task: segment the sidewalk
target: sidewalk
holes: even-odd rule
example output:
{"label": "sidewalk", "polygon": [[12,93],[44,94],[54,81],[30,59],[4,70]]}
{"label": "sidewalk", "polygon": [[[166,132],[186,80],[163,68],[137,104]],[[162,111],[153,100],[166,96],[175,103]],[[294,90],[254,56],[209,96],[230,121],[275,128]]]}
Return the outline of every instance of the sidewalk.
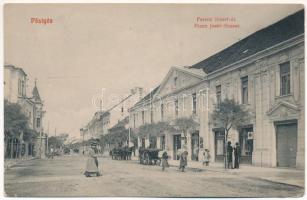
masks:
{"label": "sidewalk", "polygon": [[4,169],[8,169],[15,165],[24,161],[35,159],[37,158],[34,157],[24,157],[26,158],[12,159],[4,159]]}
{"label": "sidewalk", "polygon": [[[188,161],[188,169],[196,169],[212,171],[221,173],[225,173],[244,177],[254,179],[259,179],[282,184],[292,185],[304,188],[305,186],[305,174],[304,170],[284,168],[275,168],[261,167],[249,165],[240,165],[240,169],[229,169],[225,170],[224,163],[210,163],[210,166],[203,166],[201,162],[193,161]],[[179,167],[179,160],[169,160],[169,165],[175,167]]]}

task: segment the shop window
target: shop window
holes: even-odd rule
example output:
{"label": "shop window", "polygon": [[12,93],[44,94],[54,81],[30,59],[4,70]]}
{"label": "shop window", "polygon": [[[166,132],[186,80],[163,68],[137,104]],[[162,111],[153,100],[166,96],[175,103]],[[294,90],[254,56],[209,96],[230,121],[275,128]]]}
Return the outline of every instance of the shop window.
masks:
{"label": "shop window", "polygon": [[241,156],[252,156],[253,148],[253,129],[252,127],[250,128],[242,128],[242,130],[240,132],[240,142],[241,152]]}

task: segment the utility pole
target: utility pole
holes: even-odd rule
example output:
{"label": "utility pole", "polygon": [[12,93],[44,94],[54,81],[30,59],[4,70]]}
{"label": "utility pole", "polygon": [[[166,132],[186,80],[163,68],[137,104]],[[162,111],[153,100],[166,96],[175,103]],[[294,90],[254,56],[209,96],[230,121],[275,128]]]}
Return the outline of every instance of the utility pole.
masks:
{"label": "utility pole", "polygon": [[42,131],[40,127],[40,142],[39,153],[39,157],[41,160],[42,156]]}
{"label": "utility pole", "polygon": [[48,155],[49,153],[49,140],[48,142],[49,138],[49,120],[48,122],[48,126],[46,139],[46,143],[47,149],[46,147],[47,150]]}

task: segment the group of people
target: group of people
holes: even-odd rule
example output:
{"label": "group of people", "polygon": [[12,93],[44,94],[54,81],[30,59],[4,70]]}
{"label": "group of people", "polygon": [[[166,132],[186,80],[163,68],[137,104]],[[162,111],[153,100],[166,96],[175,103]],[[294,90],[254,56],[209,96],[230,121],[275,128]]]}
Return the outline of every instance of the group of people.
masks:
{"label": "group of people", "polygon": [[[188,153],[187,151],[183,151],[180,155],[180,158],[179,171],[184,172],[185,169],[187,165],[187,159]],[[162,153],[161,161],[162,171],[166,170],[164,169],[168,167],[169,167],[168,160],[169,156],[168,156],[166,151]]]}
{"label": "group of people", "polygon": [[[97,143],[92,142],[94,143],[91,143],[91,147],[88,151],[88,158],[84,175],[87,177],[97,176],[101,176],[100,172],[99,171],[98,154]],[[240,147],[238,143],[235,144],[235,148],[231,146],[230,140],[227,144],[227,168],[231,169],[235,168],[239,168],[241,151]],[[179,171],[184,172],[185,168],[187,167],[187,161],[188,153],[185,149],[180,155]],[[164,169],[168,167],[169,167],[168,160],[169,156],[168,156],[166,151],[162,153],[161,161],[162,171],[166,170]],[[209,164],[211,157],[210,153],[208,149],[203,150],[203,165],[209,166]],[[233,164],[233,154],[234,156],[234,167]]]}
{"label": "group of people", "polygon": [[[239,169],[240,159],[241,153],[241,149],[239,145],[239,143],[235,143],[235,147],[233,147],[232,148],[231,143],[230,140],[227,144],[227,168],[230,169],[235,169],[233,168]],[[234,165],[233,162],[233,155],[234,157]]]}
{"label": "group of people", "polygon": [[[187,166],[187,163],[188,153],[186,150],[181,153],[180,154],[179,171],[184,172],[184,171]],[[168,160],[169,156],[168,156],[166,151],[165,151],[162,156],[161,161],[162,171],[164,171],[166,167],[169,167]],[[205,149],[203,153],[203,165],[209,166],[209,164],[211,156],[208,149]]]}

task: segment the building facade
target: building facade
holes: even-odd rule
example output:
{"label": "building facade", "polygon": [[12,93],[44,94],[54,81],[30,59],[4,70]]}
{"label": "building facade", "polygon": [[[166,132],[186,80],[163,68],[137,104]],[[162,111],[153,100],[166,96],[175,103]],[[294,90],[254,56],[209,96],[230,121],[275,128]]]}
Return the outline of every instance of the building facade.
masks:
{"label": "building facade", "polygon": [[203,100],[204,96],[203,95],[207,87],[207,82],[202,82],[206,75],[203,70],[196,69],[192,69],[188,67],[172,67],[160,85],[153,90],[139,102],[130,109],[130,126],[133,131],[138,133],[139,126],[161,122],[166,122],[174,125],[177,119],[188,118],[192,118],[197,125],[193,131],[188,133],[186,137],[183,137],[183,133],[180,131],[163,131],[158,138],[143,137],[139,137],[138,146],[147,147],[159,148],[168,152],[174,159],[178,159],[177,155],[180,150],[184,148],[190,152],[190,156],[189,159],[198,160],[200,144],[200,120],[201,112],[204,108]]}
{"label": "building facade", "polygon": [[97,111],[94,115],[90,122],[89,121],[87,125],[80,129],[80,135],[83,141],[87,141],[90,139],[99,139],[101,135],[109,134],[108,133],[110,128],[117,126],[119,122],[125,119],[126,119],[128,115],[129,117],[128,108],[140,100],[143,96],[143,89],[138,87],[136,87],[131,90],[129,96],[128,94],[125,98],[119,99],[115,99],[114,101],[114,105],[105,111]]}
{"label": "building facade", "polygon": [[[233,99],[250,111],[250,121],[244,126],[230,130],[229,140],[234,145],[237,141],[241,147],[242,162],[259,166],[278,167],[291,167],[304,168],[304,154],[305,148],[304,137],[304,31],[304,11],[300,11],[252,34],[227,48],[188,68],[188,70],[203,70],[204,75],[197,80],[191,77],[183,78],[191,81],[190,87],[184,87],[180,90],[191,102],[179,100],[178,96],[179,92],[171,99],[169,90],[180,82],[180,78],[173,75],[168,76],[156,91],[154,91],[147,97],[131,108],[130,117],[134,120],[129,124],[133,129],[142,124],[166,119],[171,120],[177,117],[190,115],[199,122],[199,133],[190,133],[186,142],[190,157],[193,161],[198,153],[199,159],[201,150],[205,148],[210,150],[213,162],[223,161],[224,154],[224,130],[219,127],[215,127],[211,117],[212,112],[220,102],[226,98]],[[179,133],[174,135],[166,134],[166,149],[176,159],[176,151],[182,143],[182,138]],[[187,103],[182,112],[177,109],[181,105]],[[154,106],[146,106],[149,100]],[[159,96],[160,102],[155,100]],[[166,86],[165,81],[171,85]]]}
{"label": "building facade", "polygon": [[90,122],[84,127],[80,129],[80,135],[84,142],[90,139],[99,139],[101,135],[106,135],[110,126],[110,113],[108,112],[101,111],[97,111],[94,115]]}
{"label": "building facade", "polygon": [[39,134],[34,143],[30,143],[23,141],[21,133],[21,138],[18,138],[14,144],[11,148],[13,149],[17,149],[17,146],[21,144],[23,151],[25,156],[34,155],[38,157],[44,157],[46,153],[46,146],[47,136],[44,132],[43,127],[43,116],[45,112],[43,109],[43,102],[40,97],[37,86],[35,80],[35,85],[33,89],[32,94],[28,95],[27,92],[27,75],[22,68],[19,68],[12,65],[4,65],[4,99],[11,103],[16,103],[20,105],[25,115],[27,116],[29,128],[33,130]]}

